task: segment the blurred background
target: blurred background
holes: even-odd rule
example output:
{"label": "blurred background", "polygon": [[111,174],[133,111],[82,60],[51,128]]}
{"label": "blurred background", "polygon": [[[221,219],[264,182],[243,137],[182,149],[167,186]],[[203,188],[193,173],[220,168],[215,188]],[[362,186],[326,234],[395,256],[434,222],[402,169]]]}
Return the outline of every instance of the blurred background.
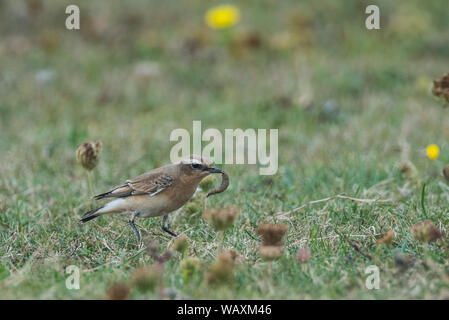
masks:
{"label": "blurred background", "polygon": [[[442,100],[431,95],[432,81],[449,71],[449,13],[446,0],[357,1],[353,0],[286,1],[266,0],[231,1],[179,0],[155,1],[75,1],[80,9],[80,30],[67,30],[65,8],[74,1],[27,0],[21,1],[0,0],[0,217],[3,233],[2,263],[5,274],[12,273],[8,263],[21,266],[50,233],[34,241],[21,235],[35,223],[39,221],[58,234],[64,233],[48,221],[52,217],[62,225],[73,224],[89,205],[85,174],[76,162],[75,151],[82,142],[102,140],[101,160],[94,171],[96,191],[102,191],[128,178],[170,162],[170,132],[177,128],[192,129],[192,120],[201,120],[204,128],[279,128],[279,172],[275,176],[260,177],[257,166],[227,166],[232,178],[230,191],[211,201],[213,206],[240,202],[238,192],[249,192],[251,205],[245,202],[246,211],[267,214],[290,208],[301,202],[343,192],[354,193],[391,178],[397,185],[375,190],[374,195],[406,197],[416,191],[409,183],[405,190],[398,164],[410,160],[430,183],[428,192],[442,192],[433,178],[441,176],[441,169],[449,162],[447,113]],[[221,4],[231,4],[240,14],[223,29],[207,20],[207,10]],[[380,7],[380,30],[367,30],[365,8],[372,3]],[[440,158],[432,162],[425,156],[425,147],[432,142],[441,148]],[[64,239],[51,250],[64,250]],[[86,231],[68,231],[70,238]],[[11,245],[11,234],[18,243]],[[251,215],[248,223],[257,224]]]}
{"label": "blurred background", "polygon": [[[247,1],[234,3],[242,15],[236,24],[224,30],[215,30],[205,23],[205,15],[208,9],[222,2],[193,0],[185,1],[78,1],[81,12],[81,29],[70,31],[65,28],[65,8],[71,1],[46,1],[42,0],[0,1],[1,26],[0,59],[1,67],[1,139],[2,157],[8,156],[32,171],[34,167],[56,172],[73,162],[73,149],[86,140],[101,139],[105,145],[107,167],[114,168],[114,164],[152,163],[159,165],[168,161],[170,132],[175,128],[192,128],[192,120],[202,120],[203,127],[230,128],[280,128],[280,163],[319,161],[328,162],[347,142],[363,153],[392,151],[401,134],[408,134],[421,143],[433,132],[422,133],[418,126],[443,120],[428,93],[433,79],[441,76],[449,60],[448,14],[444,0],[420,1],[375,1],[381,9],[381,30],[366,31],[365,25],[367,1]],[[402,132],[411,126],[412,132]],[[370,134],[360,134],[360,129]]]}

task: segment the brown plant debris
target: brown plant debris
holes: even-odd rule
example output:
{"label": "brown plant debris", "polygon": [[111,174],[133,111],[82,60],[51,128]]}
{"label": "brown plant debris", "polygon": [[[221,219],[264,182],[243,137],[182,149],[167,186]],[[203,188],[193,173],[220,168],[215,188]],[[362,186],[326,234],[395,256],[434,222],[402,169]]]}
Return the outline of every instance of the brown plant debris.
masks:
{"label": "brown plant debris", "polygon": [[215,261],[209,268],[205,276],[206,283],[209,285],[225,284],[230,282],[233,278],[233,272],[237,255],[234,249],[229,251],[219,254]]}
{"label": "brown plant debris", "polygon": [[239,209],[235,207],[225,207],[227,208],[219,209],[213,209],[208,212],[206,216],[207,219],[211,221],[212,224],[217,231],[221,231],[230,228],[238,217]]}
{"label": "brown plant debris", "polygon": [[418,173],[417,169],[412,162],[408,161],[403,161],[400,165],[399,167],[402,177],[408,180],[416,180],[418,177]]}
{"label": "brown plant debris", "polygon": [[430,243],[435,241],[441,238],[442,236],[441,232],[439,230],[433,223],[431,220],[428,219],[426,220],[418,223],[412,226],[411,231],[414,236],[419,240],[426,243]]}
{"label": "brown plant debris", "polygon": [[376,240],[376,243],[379,244],[384,244],[391,245],[395,238],[395,232],[394,234],[393,230],[390,230],[385,233],[381,235],[381,237]]}
{"label": "brown plant debris", "polygon": [[154,265],[145,266],[135,270],[132,276],[132,282],[137,289],[142,292],[153,290],[159,283],[163,275],[163,267],[159,264]]}
{"label": "brown plant debris", "polygon": [[447,165],[443,170],[443,174],[447,182],[448,181],[449,183],[449,165]]}
{"label": "brown plant debris", "polygon": [[446,73],[441,79],[433,81],[433,85],[432,92],[435,96],[446,99],[447,102],[449,102],[449,73]]}
{"label": "brown plant debris", "polygon": [[102,144],[101,140],[96,142],[86,142],[79,146],[76,153],[77,159],[85,169],[90,171],[95,168],[98,162],[99,156],[102,149]]}
{"label": "brown plant debris", "polygon": [[109,287],[107,294],[107,299],[110,300],[125,300],[128,298],[130,290],[129,286],[125,284],[121,283],[115,283]]}

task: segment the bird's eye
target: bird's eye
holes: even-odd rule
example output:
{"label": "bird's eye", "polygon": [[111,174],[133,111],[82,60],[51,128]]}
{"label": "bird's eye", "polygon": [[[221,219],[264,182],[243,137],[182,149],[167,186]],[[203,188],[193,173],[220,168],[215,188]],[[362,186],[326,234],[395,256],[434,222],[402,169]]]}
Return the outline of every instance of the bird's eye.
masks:
{"label": "bird's eye", "polygon": [[202,165],[197,163],[193,163],[191,166],[193,167],[191,168],[197,169],[201,169],[202,167]]}

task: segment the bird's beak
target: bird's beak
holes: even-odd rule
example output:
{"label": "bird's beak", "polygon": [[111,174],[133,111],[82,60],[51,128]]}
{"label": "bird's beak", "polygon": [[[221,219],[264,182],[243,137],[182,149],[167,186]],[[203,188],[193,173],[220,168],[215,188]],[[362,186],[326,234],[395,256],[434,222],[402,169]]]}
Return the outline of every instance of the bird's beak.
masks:
{"label": "bird's beak", "polygon": [[207,171],[211,173],[223,173],[223,171],[221,169],[213,167],[209,168],[207,168]]}

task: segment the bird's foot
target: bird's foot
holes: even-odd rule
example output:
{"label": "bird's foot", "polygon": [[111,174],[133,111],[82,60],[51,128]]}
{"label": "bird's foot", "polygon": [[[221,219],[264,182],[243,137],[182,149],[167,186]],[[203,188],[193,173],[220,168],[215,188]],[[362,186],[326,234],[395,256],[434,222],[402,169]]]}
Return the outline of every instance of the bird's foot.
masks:
{"label": "bird's foot", "polygon": [[171,235],[171,236],[176,237],[177,237],[177,234],[176,234],[170,230],[167,228],[169,227],[163,226],[162,229],[164,231]]}
{"label": "bird's foot", "polygon": [[164,215],[163,217],[162,230],[166,232],[172,236],[175,237],[177,237],[177,235],[169,229],[168,222],[168,214]]}

